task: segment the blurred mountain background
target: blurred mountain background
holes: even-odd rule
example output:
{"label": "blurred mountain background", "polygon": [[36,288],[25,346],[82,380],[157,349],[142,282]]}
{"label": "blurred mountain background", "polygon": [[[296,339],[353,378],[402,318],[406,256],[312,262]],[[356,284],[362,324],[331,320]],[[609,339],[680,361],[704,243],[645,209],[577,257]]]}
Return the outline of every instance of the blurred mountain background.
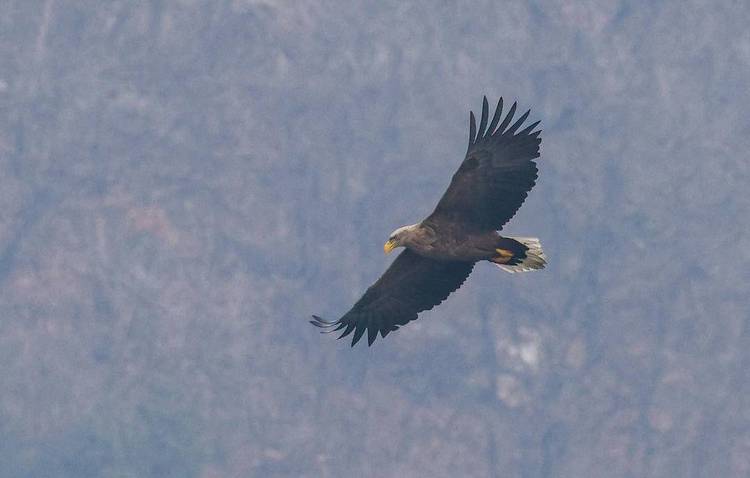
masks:
{"label": "blurred mountain background", "polygon": [[[746,2],[578,0],[457,2],[228,0],[0,1],[0,477],[601,477],[745,477],[750,475],[750,157],[750,4]],[[382,244],[394,228],[420,220],[431,211],[466,152],[469,108],[478,111],[485,93],[492,104],[501,95],[543,122],[539,182],[506,232],[541,237],[551,263],[546,271],[511,276],[485,263],[449,301],[368,349],[321,336],[305,320],[313,313],[337,319],[394,258],[382,256]]]}

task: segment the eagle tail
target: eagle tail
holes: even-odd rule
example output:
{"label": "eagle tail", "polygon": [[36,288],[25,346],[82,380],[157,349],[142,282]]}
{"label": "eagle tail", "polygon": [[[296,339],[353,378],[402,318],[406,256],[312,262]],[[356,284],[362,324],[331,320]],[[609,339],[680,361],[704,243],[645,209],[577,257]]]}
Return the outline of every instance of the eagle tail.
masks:
{"label": "eagle tail", "polygon": [[[546,257],[538,238],[522,237],[506,237],[502,240],[509,240],[515,242],[518,247],[511,247],[498,249],[499,256],[490,260],[505,271],[511,273],[531,271],[545,268],[546,262]],[[509,252],[513,255],[508,254]]]}

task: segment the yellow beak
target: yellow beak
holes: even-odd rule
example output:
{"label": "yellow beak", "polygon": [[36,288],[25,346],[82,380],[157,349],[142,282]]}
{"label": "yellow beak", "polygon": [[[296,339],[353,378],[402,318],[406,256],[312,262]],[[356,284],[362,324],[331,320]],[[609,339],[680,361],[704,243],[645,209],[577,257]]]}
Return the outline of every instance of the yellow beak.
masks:
{"label": "yellow beak", "polygon": [[385,254],[387,254],[391,252],[396,246],[396,245],[395,241],[389,240],[384,244],[383,250],[384,249]]}

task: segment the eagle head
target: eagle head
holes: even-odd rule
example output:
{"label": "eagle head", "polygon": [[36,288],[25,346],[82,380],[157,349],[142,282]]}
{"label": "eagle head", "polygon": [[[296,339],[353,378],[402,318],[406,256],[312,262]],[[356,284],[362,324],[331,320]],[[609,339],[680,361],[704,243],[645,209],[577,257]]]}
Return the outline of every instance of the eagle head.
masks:
{"label": "eagle head", "polygon": [[419,224],[410,225],[401,227],[392,232],[384,245],[384,252],[387,254],[397,247],[404,247],[408,245],[410,240],[415,234]]}

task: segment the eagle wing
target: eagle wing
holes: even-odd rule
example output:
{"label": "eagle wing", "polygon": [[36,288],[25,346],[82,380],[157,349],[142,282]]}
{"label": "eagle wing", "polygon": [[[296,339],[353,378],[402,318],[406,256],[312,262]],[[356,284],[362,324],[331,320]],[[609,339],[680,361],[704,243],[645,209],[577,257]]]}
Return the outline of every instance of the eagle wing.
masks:
{"label": "eagle wing", "polygon": [[488,98],[484,97],[480,125],[477,131],[474,114],[470,111],[470,134],[467,154],[433,213],[424,221],[435,225],[448,224],[467,232],[498,230],[513,217],[524,201],[537,179],[537,168],[534,159],[539,157],[540,131],[533,131],[539,122],[534,123],[517,132],[529,115],[530,109],[511,125],[517,104],[513,103],[508,113],[498,127],[502,115],[503,99],[499,100],[495,113],[488,127]]}
{"label": "eagle wing", "polygon": [[335,321],[328,321],[317,316],[313,316],[312,324],[325,329],[324,332],[333,332],[344,329],[339,338],[354,333],[351,344],[353,347],[367,330],[369,346],[373,343],[379,331],[382,337],[417,318],[418,313],[430,309],[439,304],[462,285],[473,269],[474,263],[466,262],[433,260],[406,249],[397,257],[386,271],[365,293],[343,317]]}

